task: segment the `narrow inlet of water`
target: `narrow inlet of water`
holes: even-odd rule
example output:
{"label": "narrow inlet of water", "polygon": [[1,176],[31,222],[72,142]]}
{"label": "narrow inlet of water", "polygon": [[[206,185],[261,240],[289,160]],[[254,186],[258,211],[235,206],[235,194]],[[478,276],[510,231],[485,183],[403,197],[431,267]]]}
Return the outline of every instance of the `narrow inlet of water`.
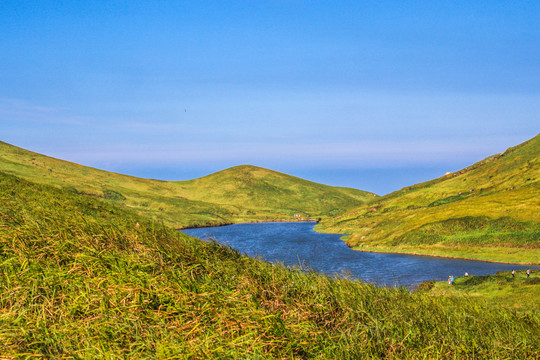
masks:
{"label": "narrow inlet of water", "polygon": [[214,239],[252,257],[259,257],[269,262],[281,262],[289,266],[300,265],[333,276],[338,275],[356,278],[382,286],[405,286],[412,288],[426,280],[447,280],[450,275],[461,276],[466,272],[470,275],[482,275],[493,274],[497,272],[533,268],[528,266],[436,257],[398,254],[372,253],[351,250],[340,238],[342,234],[326,234],[313,231],[315,222],[294,222],[292,223],[263,223],[239,224],[217,227],[181,230],[186,234],[203,239]]}

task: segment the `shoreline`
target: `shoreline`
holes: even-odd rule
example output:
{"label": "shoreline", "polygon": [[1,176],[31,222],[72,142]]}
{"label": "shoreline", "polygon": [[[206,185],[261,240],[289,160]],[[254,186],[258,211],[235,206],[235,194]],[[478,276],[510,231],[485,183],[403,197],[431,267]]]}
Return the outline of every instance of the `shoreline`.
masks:
{"label": "shoreline", "polygon": [[525,266],[531,266],[536,269],[540,269],[540,263],[527,263],[529,262],[522,263],[518,263],[510,261],[486,260],[467,257],[457,256],[453,256],[434,254],[425,254],[414,252],[394,251],[374,250],[376,249],[365,250],[349,247],[351,250],[364,252],[375,253],[379,253],[398,254],[419,256],[434,257],[465,260],[485,262],[493,263],[510,264]]}
{"label": "shoreline", "polygon": [[[343,240],[342,240],[351,250],[372,253],[378,253],[397,254],[417,256],[432,257],[466,260],[484,262],[506,264],[512,264],[524,266],[530,266],[536,269],[540,269],[540,263],[531,263],[527,262],[521,263],[509,261],[493,260],[488,260],[459,256],[453,256],[438,254],[426,254],[413,251],[409,252],[405,251],[392,251],[392,249],[386,249],[382,250],[370,248],[365,250],[348,246],[348,244]],[[264,223],[296,223],[305,222],[314,223],[313,231],[324,234],[332,234],[345,236],[349,236],[352,234],[330,233],[315,230],[315,225],[319,223],[320,218],[317,220],[300,220],[296,221],[292,220],[271,220],[267,221],[261,220],[262,221],[240,222],[236,223],[234,222],[223,224],[208,226],[194,226],[177,229],[175,230],[179,231],[192,229],[205,228],[220,227],[234,225]]]}
{"label": "shoreline", "polygon": [[269,221],[262,220],[258,221],[238,222],[234,222],[226,223],[215,225],[197,225],[180,228],[173,228],[177,231],[194,229],[205,228],[212,228],[228,226],[233,225],[250,224],[263,223],[285,223],[289,222],[291,223],[312,222],[318,224],[320,219],[316,220],[292,220],[286,219],[288,220],[282,220],[276,219],[274,220],[267,220]]}

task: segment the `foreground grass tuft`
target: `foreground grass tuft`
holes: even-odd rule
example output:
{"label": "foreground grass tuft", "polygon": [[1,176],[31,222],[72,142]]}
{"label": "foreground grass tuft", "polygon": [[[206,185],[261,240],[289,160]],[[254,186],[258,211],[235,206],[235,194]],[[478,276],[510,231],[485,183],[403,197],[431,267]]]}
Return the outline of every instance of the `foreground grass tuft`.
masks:
{"label": "foreground grass tuft", "polygon": [[423,293],[410,293],[406,288],[380,288],[357,281],[331,278],[299,269],[289,269],[248,258],[225,246],[191,238],[106,201],[30,182],[0,172],[0,357],[94,358],[298,358],[395,358],[537,358],[540,353],[540,320],[532,315],[490,307],[469,298],[455,297],[437,297]]}

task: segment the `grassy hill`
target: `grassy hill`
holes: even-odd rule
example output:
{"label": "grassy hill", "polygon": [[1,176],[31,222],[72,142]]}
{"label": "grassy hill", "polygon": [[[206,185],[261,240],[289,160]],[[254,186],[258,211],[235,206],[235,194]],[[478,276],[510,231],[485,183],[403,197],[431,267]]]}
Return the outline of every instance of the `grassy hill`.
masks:
{"label": "grassy hill", "polygon": [[35,182],[53,185],[80,194],[104,199],[119,206],[131,209],[173,227],[180,228],[194,226],[217,225],[235,222],[306,219],[308,214],[312,218],[337,215],[360,205],[370,199],[375,198],[374,194],[354,189],[333,187],[312,182],[277,172],[252,166],[239,166],[197,179],[186,181],[164,181],[138,178],[104,171],[45,156],[0,142],[0,170]]}
{"label": "grassy hill", "polygon": [[352,234],[346,239],[349,245],[358,250],[413,253],[521,263],[538,263],[540,258],[540,134],[529,141],[492,156],[460,171],[447,174],[441,178],[415,185],[376,199],[372,202],[339,216],[323,221],[318,230]]}
{"label": "grassy hill", "polygon": [[0,171],[0,358],[206,358],[301,359],[394,358],[505,358],[534,359],[540,355],[540,321],[537,317],[488,306],[476,299],[438,296],[422,293],[411,293],[405,288],[378,288],[369,284],[286,269],[249,258],[220,245],[191,238],[153,221],[134,209],[100,197],[83,195],[64,188],[34,182]]}

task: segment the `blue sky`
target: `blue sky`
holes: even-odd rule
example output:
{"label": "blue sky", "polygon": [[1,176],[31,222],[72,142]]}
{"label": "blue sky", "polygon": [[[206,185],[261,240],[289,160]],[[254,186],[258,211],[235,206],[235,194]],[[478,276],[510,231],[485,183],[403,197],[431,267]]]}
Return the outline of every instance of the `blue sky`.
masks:
{"label": "blue sky", "polygon": [[459,1],[204,1],[92,1],[0,1],[0,140],[31,150],[86,165],[137,176],[174,180],[194,178],[238,164],[258,165],[327,184],[354,187],[382,194],[458,169],[531,138],[540,132],[540,1],[499,1],[481,2]]}

